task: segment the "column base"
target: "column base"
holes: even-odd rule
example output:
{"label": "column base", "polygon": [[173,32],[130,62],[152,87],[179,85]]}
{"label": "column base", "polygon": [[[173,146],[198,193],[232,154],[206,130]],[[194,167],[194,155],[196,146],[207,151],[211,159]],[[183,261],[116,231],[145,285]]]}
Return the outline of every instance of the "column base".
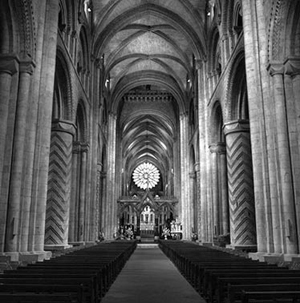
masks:
{"label": "column base", "polygon": [[257,253],[249,253],[249,257],[254,260],[258,260],[261,262],[266,262],[272,264],[278,264],[287,265],[292,262],[299,262],[300,264],[300,255],[298,254],[288,254],[274,253],[270,253],[261,252]]}
{"label": "column base", "polygon": [[275,253],[257,253],[255,254],[249,254],[249,257],[254,260],[257,260],[261,262],[266,262],[270,264],[278,264],[284,260],[284,256],[283,254]]}
{"label": "column base", "polygon": [[37,252],[33,251],[31,252],[4,252],[0,254],[0,261],[3,258],[10,262],[19,262],[34,263],[39,261],[43,261],[45,259],[50,259],[52,255],[53,254],[49,251],[41,251]]}
{"label": "column base", "polygon": [[84,246],[84,247],[91,246],[95,245],[96,242],[92,241],[79,241],[75,242],[71,242],[67,243],[71,246],[69,247],[73,247]]}
{"label": "column base", "polygon": [[200,245],[212,247],[210,246],[213,246],[213,243],[211,242],[201,242]]}
{"label": "column base", "polygon": [[53,244],[45,244],[44,246],[44,250],[47,251],[61,251],[72,247],[72,245],[66,244],[59,244],[61,245]]}
{"label": "column base", "polygon": [[257,252],[257,245],[239,245],[230,244],[226,245],[226,248],[234,250],[241,251],[248,253],[252,253]]}

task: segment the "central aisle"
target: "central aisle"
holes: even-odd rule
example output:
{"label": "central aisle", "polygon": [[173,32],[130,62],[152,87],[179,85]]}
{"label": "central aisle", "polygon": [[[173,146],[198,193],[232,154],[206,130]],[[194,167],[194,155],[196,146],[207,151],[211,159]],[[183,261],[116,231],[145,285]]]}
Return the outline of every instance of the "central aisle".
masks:
{"label": "central aisle", "polygon": [[146,245],[140,244],[130,258],[113,284],[101,302],[102,303],[164,303],[168,302],[177,303],[204,303],[206,302],[194,289],[181,274],[174,265],[157,246]]}

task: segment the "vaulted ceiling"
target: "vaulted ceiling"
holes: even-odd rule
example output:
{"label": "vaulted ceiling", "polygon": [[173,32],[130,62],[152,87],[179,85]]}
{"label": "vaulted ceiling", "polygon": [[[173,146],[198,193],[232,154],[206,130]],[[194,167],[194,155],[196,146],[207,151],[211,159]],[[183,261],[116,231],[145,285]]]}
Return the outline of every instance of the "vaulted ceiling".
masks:
{"label": "vaulted ceiling", "polygon": [[154,164],[163,172],[172,167],[174,143],[178,136],[179,114],[186,113],[194,79],[195,60],[205,58],[205,34],[206,0],[93,0],[94,34],[94,53],[103,59],[105,71],[106,96],[109,109],[117,115],[118,119],[119,135],[124,167],[131,173],[135,167],[146,159]]}

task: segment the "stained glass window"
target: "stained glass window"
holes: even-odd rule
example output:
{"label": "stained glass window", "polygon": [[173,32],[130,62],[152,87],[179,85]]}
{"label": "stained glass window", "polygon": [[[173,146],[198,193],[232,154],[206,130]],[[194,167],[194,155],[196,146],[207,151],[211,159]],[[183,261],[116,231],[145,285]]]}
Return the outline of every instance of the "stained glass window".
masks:
{"label": "stained glass window", "polygon": [[158,183],[160,174],[159,175],[159,171],[153,164],[146,162],[140,165],[134,170],[133,175],[133,179],[136,185],[141,188],[144,189],[150,189],[154,187]]}

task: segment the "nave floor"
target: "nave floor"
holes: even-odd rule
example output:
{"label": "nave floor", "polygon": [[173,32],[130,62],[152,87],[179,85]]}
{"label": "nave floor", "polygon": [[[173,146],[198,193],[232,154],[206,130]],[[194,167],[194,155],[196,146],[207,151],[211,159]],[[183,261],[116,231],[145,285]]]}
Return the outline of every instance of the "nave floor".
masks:
{"label": "nave floor", "polygon": [[121,272],[108,291],[100,303],[166,303],[170,302],[175,303],[204,303],[206,302],[194,289],[181,274],[174,265],[155,244],[139,244],[134,252],[125,265]]}

